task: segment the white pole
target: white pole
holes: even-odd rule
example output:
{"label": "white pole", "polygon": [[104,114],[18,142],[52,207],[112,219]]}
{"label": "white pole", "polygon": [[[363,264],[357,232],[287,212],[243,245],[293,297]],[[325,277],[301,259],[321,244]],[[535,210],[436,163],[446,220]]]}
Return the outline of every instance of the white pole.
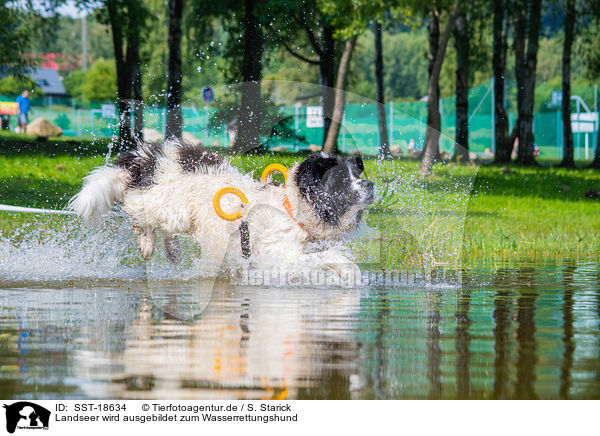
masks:
{"label": "white pole", "polygon": [[82,21],[82,70],[85,71],[88,69],[87,60],[87,16],[83,15],[81,19]]}

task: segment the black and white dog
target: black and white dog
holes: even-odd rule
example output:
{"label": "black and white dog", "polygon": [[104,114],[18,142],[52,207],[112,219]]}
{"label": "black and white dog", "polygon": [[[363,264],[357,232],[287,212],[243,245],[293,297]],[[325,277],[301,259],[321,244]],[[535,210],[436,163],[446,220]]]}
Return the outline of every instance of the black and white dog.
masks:
{"label": "black and white dog", "polygon": [[[122,201],[124,210],[131,217],[143,258],[148,259],[153,253],[157,230],[164,234],[167,257],[175,263],[179,257],[179,245],[176,234],[190,234],[201,246],[201,260],[220,268],[233,269],[243,264],[238,229],[240,223],[222,220],[213,209],[213,197],[219,189],[229,186],[240,189],[249,199],[248,212],[244,218],[247,223],[250,237],[250,262],[257,267],[288,267],[313,265],[340,273],[357,268],[339,242],[341,236],[356,228],[361,219],[363,210],[376,199],[373,182],[359,178],[365,167],[360,157],[341,158],[320,154],[312,155],[291,169],[286,187],[269,184],[265,185],[242,173],[228,164],[221,156],[183,142],[168,141],[161,145],[140,145],[136,150],[125,153],[113,164],[97,168],[85,177],[82,190],[70,200],[69,207],[89,224],[98,224],[116,201]],[[225,195],[221,201],[223,211],[236,211],[241,209],[241,201],[233,195]]]}

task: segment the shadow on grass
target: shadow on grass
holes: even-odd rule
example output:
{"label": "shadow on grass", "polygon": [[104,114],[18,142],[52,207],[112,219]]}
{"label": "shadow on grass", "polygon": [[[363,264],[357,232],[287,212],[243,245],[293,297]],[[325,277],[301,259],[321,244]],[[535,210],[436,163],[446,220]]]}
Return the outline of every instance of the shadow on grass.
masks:
{"label": "shadow on grass", "polygon": [[84,140],[76,138],[40,138],[33,136],[2,132],[0,135],[0,155],[4,156],[19,155],[44,155],[52,157],[58,155],[80,156],[84,157],[105,155],[108,151],[109,140],[105,138],[94,140]]}
{"label": "shadow on grass", "polygon": [[496,166],[486,166],[480,168],[473,189],[475,194],[479,193],[489,195],[520,197],[532,197],[542,199],[579,202],[584,201],[594,201],[585,198],[584,194],[591,189],[600,190],[600,171],[588,169],[568,169],[548,167],[532,168],[510,167],[508,172],[504,171],[502,167]]}

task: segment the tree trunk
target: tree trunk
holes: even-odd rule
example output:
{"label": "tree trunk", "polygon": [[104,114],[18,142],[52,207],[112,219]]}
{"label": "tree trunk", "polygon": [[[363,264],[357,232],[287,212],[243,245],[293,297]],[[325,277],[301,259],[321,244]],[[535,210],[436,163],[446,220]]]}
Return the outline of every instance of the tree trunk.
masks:
{"label": "tree trunk", "polygon": [[182,79],[181,58],[181,44],[182,26],[183,0],[168,0],[169,24],[169,31],[168,42],[169,46],[167,96],[167,105],[166,138],[181,138],[182,134],[183,122],[181,108],[181,98],[182,90],[181,83]]}
{"label": "tree trunk", "polygon": [[457,16],[454,30],[455,44],[457,59],[456,82],[456,136],[454,156],[454,160],[461,162],[466,162],[469,160],[468,125],[468,98],[469,76],[469,35],[467,18],[463,12]]}
{"label": "tree trunk", "polygon": [[346,96],[345,88],[352,55],[356,42],[357,36],[354,36],[346,41],[338,69],[336,83],[334,108],[331,123],[325,143],[323,147],[324,152],[331,155],[335,153],[337,149],[337,139],[340,131],[341,123],[344,111]]}
{"label": "tree trunk", "polygon": [[[439,110],[439,78],[443,62],[448,41],[453,30],[457,8],[457,3],[454,3],[445,29],[438,46],[432,47],[432,33],[439,35],[439,14],[433,9],[431,14],[433,25],[430,23],[430,69],[428,88],[428,119],[425,143],[419,174],[423,175],[429,174],[435,161],[439,156],[439,139],[441,127],[441,116]],[[431,57],[432,53],[434,61],[431,64]],[[437,31],[431,28],[437,28]]]}
{"label": "tree trunk", "polygon": [[506,17],[507,0],[495,0],[493,3],[494,7],[493,28],[493,55],[494,95],[495,151],[494,163],[507,163],[511,161],[512,144],[509,140],[508,135],[508,118],[505,110],[504,91],[505,83],[508,24]]}
{"label": "tree trunk", "polygon": [[241,106],[237,133],[234,145],[231,150],[235,153],[244,153],[256,149],[260,146],[260,129],[262,118],[262,106],[260,85],[263,47],[263,35],[254,10],[258,0],[245,0],[244,25],[244,47],[242,71],[243,81],[241,88]]}
{"label": "tree trunk", "polygon": [[319,60],[319,69],[321,88],[321,93],[324,123],[322,144],[325,143],[331,122],[335,100],[335,45],[333,37],[334,30],[332,26],[325,26],[323,29],[323,45],[322,50],[323,54]]}
{"label": "tree trunk", "polygon": [[132,95],[132,99],[134,115],[133,138],[136,142],[143,142],[143,106],[142,83],[142,78],[140,65],[139,48],[139,32],[140,28],[137,26],[128,38],[127,54],[129,67],[128,68],[131,73]]}
{"label": "tree trunk", "polygon": [[131,83],[130,79],[131,75],[124,57],[123,48],[123,35],[122,31],[123,21],[123,16],[119,12],[116,0],[108,0],[106,3],[108,13],[112,36],[117,76],[117,103],[119,115],[119,138],[118,149],[125,150],[131,148],[133,144],[131,138],[131,126],[130,122],[131,116],[130,109],[131,87]]}
{"label": "tree trunk", "polygon": [[379,150],[378,154],[379,158],[387,159],[392,157],[389,148],[389,140],[387,126],[385,105],[383,64],[382,41],[382,31],[380,22],[375,22],[375,65],[376,87],[376,96],[378,116],[379,136]]}
{"label": "tree trunk", "polygon": [[562,113],[563,135],[563,159],[560,166],[571,168],[575,168],[573,136],[571,125],[571,89],[570,85],[571,65],[571,55],[574,30],[575,16],[575,0],[566,0],[565,31],[563,48],[562,83]]}
{"label": "tree trunk", "polygon": [[[429,84],[432,74],[439,46],[440,32],[440,28],[441,24],[439,20],[439,16],[436,10],[432,9],[429,14],[430,18],[428,25],[429,42],[428,57],[428,76],[429,80],[428,85],[428,101],[430,97],[429,92]],[[428,112],[427,125],[433,125],[435,130],[439,131],[441,127],[441,122],[439,114],[439,108],[430,106],[429,101],[427,107]],[[437,94],[436,103],[439,99],[439,82],[434,90]],[[429,133],[428,129],[426,132],[426,144]],[[423,157],[425,152],[425,146],[420,156]],[[439,151],[436,147],[437,152],[435,158],[437,159]]]}
{"label": "tree trunk", "polygon": [[[518,106],[517,135],[519,143],[517,162],[522,165],[537,165],[534,155],[534,137],[533,130],[535,83],[535,76],[541,16],[541,0],[517,0],[515,6],[515,36],[514,40],[515,56],[515,62],[518,90]],[[527,39],[527,50],[525,53],[525,43]]]}

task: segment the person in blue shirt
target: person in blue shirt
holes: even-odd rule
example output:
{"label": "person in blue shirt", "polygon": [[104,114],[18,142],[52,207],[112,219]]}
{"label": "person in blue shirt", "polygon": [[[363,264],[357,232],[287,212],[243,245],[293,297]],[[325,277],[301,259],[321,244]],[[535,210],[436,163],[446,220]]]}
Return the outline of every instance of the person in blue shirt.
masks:
{"label": "person in blue shirt", "polygon": [[28,122],[28,114],[30,107],[30,103],[28,98],[29,94],[26,89],[16,100],[19,106],[18,123],[20,128],[20,132],[25,133]]}

